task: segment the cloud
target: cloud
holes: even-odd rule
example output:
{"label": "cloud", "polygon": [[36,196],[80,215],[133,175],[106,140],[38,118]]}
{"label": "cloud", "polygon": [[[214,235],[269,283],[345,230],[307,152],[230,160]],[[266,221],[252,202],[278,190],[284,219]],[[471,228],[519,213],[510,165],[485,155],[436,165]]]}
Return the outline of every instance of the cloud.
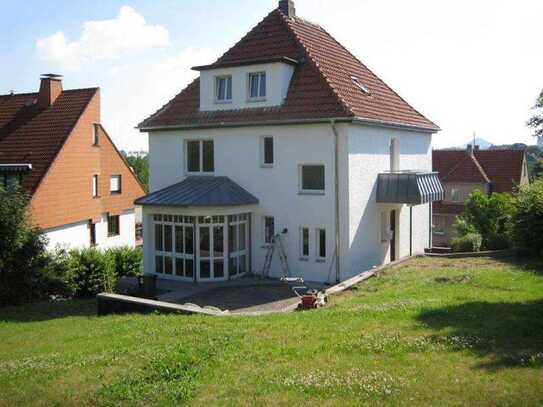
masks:
{"label": "cloud", "polygon": [[81,35],[78,41],[69,42],[64,33],[60,31],[48,37],[37,39],[36,48],[39,58],[46,63],[65,69],[79,69],[85,62],[101,60],[113,60],[123,57],[140,53],[150,49],[163,48],[169,45],[169,33],[163,26],[147,24],[143,16],[129,6],[122,6],[117,18],[108,20],[90,21],[83,23]]}

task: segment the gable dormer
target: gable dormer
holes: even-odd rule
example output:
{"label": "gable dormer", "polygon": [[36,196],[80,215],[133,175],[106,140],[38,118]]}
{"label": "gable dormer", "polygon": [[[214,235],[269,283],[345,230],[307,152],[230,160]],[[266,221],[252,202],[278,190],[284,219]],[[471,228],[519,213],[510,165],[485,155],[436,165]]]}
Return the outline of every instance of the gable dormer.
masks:
{"label": "gable dormer", "polygon": [[287,95],[290,84],[297,62],[293,59],[285,57],[280,58],[253,60],[236,63],[232,62],[225,64],[218,63],[210,65],[196,67],[192,68],[200,72],[200,111],[235,110],[253,108],[273,107],[282,105]]}

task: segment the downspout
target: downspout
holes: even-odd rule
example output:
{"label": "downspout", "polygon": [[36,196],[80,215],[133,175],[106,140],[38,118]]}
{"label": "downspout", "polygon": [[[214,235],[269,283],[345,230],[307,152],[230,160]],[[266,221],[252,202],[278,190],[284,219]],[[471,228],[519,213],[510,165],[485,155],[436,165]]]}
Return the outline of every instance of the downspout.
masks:
{"label": "downspout", "polygon": [[433,244],[433,203],[431,200],[429,203],[429,248],[431,251]]}
{"label": "downspout", "polygon": [[413,207],[411,204],[409,207],[410,212],[409,214],[410,218],[409,222],[410,222],[409,241],[409,248],[410,256],[414,255],[413,254],[413,249],[412,245],[413,241],[412,237],[413,231]]}
{"label": "downspout", "polygon": [[330,122],[334,135],[334,165],[335,201],[335,243],[336,265],[336,283],[340,283],[341,279],[340,266],[340,231],[339,208],[339,137],[337,129],[335,120],[331,118]]}

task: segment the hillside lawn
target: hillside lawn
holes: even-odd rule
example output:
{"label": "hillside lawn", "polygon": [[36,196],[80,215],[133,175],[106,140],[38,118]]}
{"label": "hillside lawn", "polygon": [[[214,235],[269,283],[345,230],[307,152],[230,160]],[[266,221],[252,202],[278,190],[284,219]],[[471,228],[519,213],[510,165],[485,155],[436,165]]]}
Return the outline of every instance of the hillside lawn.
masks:
{"label": "hillside lawn", "polygon": [[195,405],[407,405],[465,405],[492,406],[543,405],[543,264],[534,261],[506,262],[485,258],[464,260],[423,258],[413,260],[391,269],[332,300],[329,307],[316,311],[258,317],[212,317],[160,315],[95,316],[95,301],[73,301],[37,304],[0,310],[0,405],[172,405],[184,402]]}

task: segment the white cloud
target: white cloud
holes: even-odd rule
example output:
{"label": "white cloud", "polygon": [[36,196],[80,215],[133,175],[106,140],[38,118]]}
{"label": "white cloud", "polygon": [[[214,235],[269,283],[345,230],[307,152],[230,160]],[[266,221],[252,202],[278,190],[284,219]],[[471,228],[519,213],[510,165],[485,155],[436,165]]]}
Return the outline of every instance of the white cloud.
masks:
{"label": "white cloud", "polygon": [[78,69],[87,61],[112,60],[151,49],[169,46],[169,33],[163,26],[147,24],[143,16],[129,6],[122,6],[117,18],[109,20],[91,21],[83,23],[81,35],[78,41],[69,42],[64,33],[60,31],[48,37],[36,40],[36,50],[41,60],[57,67],[65,69]]}

